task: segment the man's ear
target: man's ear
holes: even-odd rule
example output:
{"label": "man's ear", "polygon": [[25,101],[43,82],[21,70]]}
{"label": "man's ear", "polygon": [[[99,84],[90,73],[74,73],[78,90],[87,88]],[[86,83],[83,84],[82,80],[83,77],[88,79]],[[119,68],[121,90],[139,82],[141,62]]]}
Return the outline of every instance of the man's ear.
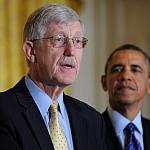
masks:
{"label": "man's ear", "polygon": [[35,49],[33,47],[33,43],[29,41],[25,41],[23,44],[23,51],[26,57],[26,60],[27,58],[29,62],[34,63],[35,61]]}
{"label": "man's ear", "polygon": [[101,83],[104,90],[105,91],[107,91],[107,84],[106,75],[102,75],[101,78]]}

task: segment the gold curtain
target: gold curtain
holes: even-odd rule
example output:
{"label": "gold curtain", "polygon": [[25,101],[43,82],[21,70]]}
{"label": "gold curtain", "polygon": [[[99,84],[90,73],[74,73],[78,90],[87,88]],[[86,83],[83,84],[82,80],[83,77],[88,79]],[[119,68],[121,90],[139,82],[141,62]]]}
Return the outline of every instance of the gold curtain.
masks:
{"label": "gold curtain", "polygon": [[0,91],[2,91],[6,90],[16,84],[20,79],[27,71],[27,69],[24,56],[23,57],[22,46],[22,34],[24,25],[29,14],[33,11],[40,6],[45,4],[48,3],[61,3],[69,6],[76,10],[78,12],[80,11],[82,6],[83,6],[83,0],[0,0],[0,21],[1,19],[0,28]]}

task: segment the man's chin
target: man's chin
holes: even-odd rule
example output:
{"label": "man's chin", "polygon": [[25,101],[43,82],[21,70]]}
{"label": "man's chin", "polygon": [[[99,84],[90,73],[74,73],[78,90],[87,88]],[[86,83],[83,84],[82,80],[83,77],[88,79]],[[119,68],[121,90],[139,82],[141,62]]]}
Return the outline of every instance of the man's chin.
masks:
{"label": "man's chin", "polygon": [[71,82],[65,82],[61,83],[63,87],[64,86],[69,86],[73,84],[75,82],[73,81]]}
{"label": "man's chin", "polygon": [[68,80],[64,80],[59,82],[60,85],[65,87],[68,86],[72,85],[75,81],[75,79],[70,80],[69,78]]}

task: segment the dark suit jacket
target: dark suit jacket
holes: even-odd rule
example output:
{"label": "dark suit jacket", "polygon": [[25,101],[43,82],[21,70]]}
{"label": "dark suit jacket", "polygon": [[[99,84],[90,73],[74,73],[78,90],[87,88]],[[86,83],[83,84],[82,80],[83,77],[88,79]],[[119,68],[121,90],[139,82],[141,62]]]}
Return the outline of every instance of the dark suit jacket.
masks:
{"label": "dark suit jacket", "polygon": [[[50,137],[42,117],[26,86],[23,78],[16,86],[9,90],[5,92],[0,93],[0,150],[54,150]],[[71,129],[74,147],[75,150],[103,150],[104,140],[103,142],[104,136],[104,131],[103,127],[104,127],[102,118],[100,114],[94,109],[86,104],[71,97],[64,95],[64,102],[66,106],[69,118]]]}
{"label": "dark suit jacket", "polygon": [[[115,130],[113,126],[107,111],[106,109],[105,112],[102,114],[105,121],[106,128],[107,130],[106,135],[107,133],[106,139],[106,143],[108,147],[106,148],[109,150],[123,150],[119,141],[116,135]],[[144,150],[150,150],[150,120],[147,119],[142,117],[143,132],[144,146]]]}

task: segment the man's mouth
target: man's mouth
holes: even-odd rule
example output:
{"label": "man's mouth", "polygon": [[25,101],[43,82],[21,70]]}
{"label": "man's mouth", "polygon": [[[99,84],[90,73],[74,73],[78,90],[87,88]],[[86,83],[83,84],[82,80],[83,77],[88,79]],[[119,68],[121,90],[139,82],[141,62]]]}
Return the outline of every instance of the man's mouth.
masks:
{"label": "man's mouth", "polygon": [[74,58],[66,57],[65,58],[60,60],[60,65],[65,68],[69,68],[72,69],[76,68],[76,64],[77,64]]}
{"label": "man's mouth", "polygon": [[135,88],[131,86],[119,86],[115,89],[120,90],[135,90]]}
{"label": "man's mouth", "polygon": [[67,68],[72,68],[70,69],[75,68],[75,65],[69,64],[68,64],[61,64],[61,66]]}

